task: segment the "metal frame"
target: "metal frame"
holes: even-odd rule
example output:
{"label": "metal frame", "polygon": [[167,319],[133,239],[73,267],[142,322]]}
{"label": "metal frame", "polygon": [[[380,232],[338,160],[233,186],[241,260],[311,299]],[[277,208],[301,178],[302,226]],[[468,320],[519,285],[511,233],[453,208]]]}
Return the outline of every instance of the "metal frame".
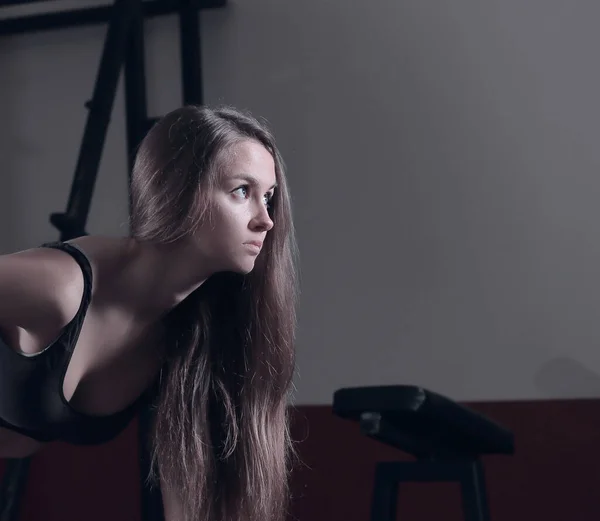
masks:
{"label": "metal frame", "polygon": [[103,149],[110,120],[121,70],[130,47],[130,35],[135,13],[139,10],[140,0],[115,0],[100,62],[92,98],[86,105],[89,111],[80,148],[79,155],[65,213],[53,213],[50,218],[51,223],[60,231],[62,241],[69,240],[86,234],[85,229]]}
{"label": "metal frame", "polygon": [[371,521],[395,521],[397,517],[398,486],[402,483],[411,482],[458,482],[461,488],[462,504],[465,521],[489,521],[489,511],[486,492],[483,466],[480,460],[470,461],[435,461],[379,462],[376,467],[375,480],[371,508]]}
{"label": "metal frame", "polygon": [[[0,36],[7,35],[73,27],[104,24],[110,21],[113,7],[110,5],[104,6],[91,7],[39,14],[0,19]],[[182,5],[182,0],[148,0],[142,2],[143,16],[147,18],[178,13]],[[227,0],[189,0],[196,10],[224,7]],[[22,0],[8,0],[12,5],[30,3]],[[0,6],[6,6],[7,0],[0,0]],[[48,3],[51,0],[34,0],[38,2]]]}
{"label": "metal frame", "polygon": [[[89,111],[80,148],[66,211],[52,214],[50,220],[60,233],[60,240],[65,241],[86,234],[85,230],[97,175],[115,98],[120,73],[124,68],[128,166],[130,176],[137,146],[155,120],[148,117],[144,55],[144,38],[143,23],[145,18],[175,13],[179,14],[180,44],[182,71],[182,98],[184,104],[203,104],[201,53],[201,37],[198,16],[198,10],[226,6],[226,0],[116,0],[112,5],[0,19],[0,36],[86,25],[109,23],[92,98],[85,106]],[[142,516],[142,521],[160,521],[164,519],[160,489],[148,486],[145,479],[150,469],[149,441],[148,434],[152,419],[152,410],[146,409],[139,414],[139,439]],[[30,458],[9,461],[0,487],[0,521],[18,521],[19,505],[26,483]],[[30,3],[32,0],[0,0],[3,6]],[[41,3],[50,0],[36,0]]]}

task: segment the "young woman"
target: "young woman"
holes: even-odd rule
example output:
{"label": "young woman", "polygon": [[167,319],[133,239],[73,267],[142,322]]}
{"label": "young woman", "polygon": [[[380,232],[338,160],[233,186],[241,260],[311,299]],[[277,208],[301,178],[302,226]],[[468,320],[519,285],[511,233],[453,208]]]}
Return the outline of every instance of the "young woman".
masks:
{"label": "young woman", "polygon": [[0,257],[0,457],[25,457],[53,439],[82,445],[102,443],[116,436],[125,428],[143,401],[152,400],[156,406],[152,440],[154,476],[160,479],[167,521],[273,521],[285,518],[291,448],[286,405],[294,370],[295,300],[296,296],[295,243],[288,190],[281,156],[267,127],[252,116],[234,109],[186,106],[167,115],[152,128],[139,147],[132,177],[132,211],[129,236],[118,238],[89,236],[63,243],[56,243]]}

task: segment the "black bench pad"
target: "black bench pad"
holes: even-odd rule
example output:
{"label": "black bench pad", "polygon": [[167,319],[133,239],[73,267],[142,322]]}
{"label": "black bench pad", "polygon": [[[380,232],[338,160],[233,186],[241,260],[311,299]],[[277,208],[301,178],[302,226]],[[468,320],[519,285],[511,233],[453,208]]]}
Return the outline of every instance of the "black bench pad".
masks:
{"label": "black bench pad", "polygon": [[364,433],[370,436],[421,458],[427,458],[447,456],[452,457],[477,457],[484,454],[512,454],[514,450],[514,436],[512,432],[481,414],[474,411],[448,398],[418,386],[397,385],[347,388],[340,389],[334,393],[333,413],[343,418],[360,422]]}

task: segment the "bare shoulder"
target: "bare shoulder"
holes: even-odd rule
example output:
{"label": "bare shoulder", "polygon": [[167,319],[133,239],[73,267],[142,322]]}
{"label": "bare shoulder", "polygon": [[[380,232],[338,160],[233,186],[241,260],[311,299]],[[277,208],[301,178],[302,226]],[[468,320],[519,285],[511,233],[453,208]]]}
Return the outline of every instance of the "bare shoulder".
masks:
{"label": "bare shoulder", "polygon": [[0,256],[0,326],[15,326],[31,329],[50,323],[56,324],[60,323],[65,324],[75,316],[79,307],[83,293],[83,274],[77,262],[68,254],[59,250],[48,248],[36,248]]}
{"label": "bare shoulder", "polygon": [[86,255],[90,261],[93,267],[109,267],[118,264],[119,260],[127,250],[126,244],[126,240],[123,238],[100,236],[92,235],[94,236],[84,236],[68,242],[80,248]]}

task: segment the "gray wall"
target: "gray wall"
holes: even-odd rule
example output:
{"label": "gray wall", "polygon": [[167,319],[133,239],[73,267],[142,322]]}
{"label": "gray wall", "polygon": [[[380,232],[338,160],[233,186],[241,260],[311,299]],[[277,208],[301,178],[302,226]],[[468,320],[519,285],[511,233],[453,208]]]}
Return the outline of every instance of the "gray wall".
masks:
{"label": "gray wall", "polygon": [[[349,5],[348,1],[233,0],[227,9],[203,14],[206,102],[229,103],[250,109],[272,121],[288,164],[302,256],[302,297],[300,309],[298,403],[329,403],[333,391],[341,386],[415,382],[463,400],[600,396],[600,273],[599,204],[600,74],[596,56],[600,41],[596,25],[600,4],[588,1],[510,0],[483,3],[374,0]],[[47,214],[64,208],[86,115],[82,105],[90,96],[105,28],[96,27],[0,39],[0,156],[3,162],[0,183],[0,252],[22,249],[56,237]],[[94,233],[119,234],[126,230],[125,141],[122,92],[116,104],[88,228]],[[176,18],[165,18],[147,23],[150,112],[157,116],[179,105],[179,63]]]}

